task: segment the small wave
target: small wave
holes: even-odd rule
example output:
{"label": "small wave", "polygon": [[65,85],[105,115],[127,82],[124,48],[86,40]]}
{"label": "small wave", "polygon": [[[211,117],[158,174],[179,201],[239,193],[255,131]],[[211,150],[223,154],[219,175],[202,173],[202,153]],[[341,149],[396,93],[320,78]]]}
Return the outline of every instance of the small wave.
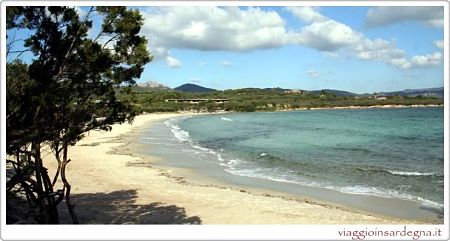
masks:
{"label": "small wave", "polygon": [[176,146],[177,144],[170,143],[160,142],[153,142],[145,141],[141,141],[141,143],[146,144],[156,145],[171,146]]}
{"label": "small wave", "polygon": [[140,139],[146,141],[150,140],[154,140],[167,141],[172,141],[177,139],[171,138],[166,138],[150,137],[144,137]]}
{"label": "small wave", "polygon": [[262,156],[260,157],[267,156],[267,153],[263,152],[258,155]]}
{"label": "small wave", "polygon": [[232,122],[233,120],[225,117],[221,117],[221,120],[226,121]]}
{"label": "small wave", "polygon": [[392,175],[407,176],[432,176],[436,175],[436,173],[430,172],[420,173],[422,172],[404,171],[387,170],[380,168],[360,168],[359,167],[355,168],[355,170],[363,172],[376,173],[383,173]]}
{"label": "small wave", "polygon": [[430,200],[419,197],[417,197],[417,199],[422,205],[427,207],[438,208],[442,209],[444,208],[443,204],[438,203]]}
{"label": "small wave", "polygon": [[402,193],[392,190],[388,190],[380,188],[371,187],[355,186],[351,186],[339,187],[329,186],[325,188],[337,190],[343,193],[353,194],[368,195],[381,197],[386,198],[396,198],[406,200],[410,200],[415,201],[419,203],[423,206],[438,209],[443,209],[443,204],[419,197],[408,194]]}
{"label": "small wave", "polygon": [[232,159],[228,161],[227,164],[228,167],[233,168],[238,164],[241,163],[241,160],[237,159]]}
{"label": "small wave", "polygon": [[217,158],[220,162],[224,162],[225,161],[222,156],[222,155],[217,153]]}
{"label": "small wave", "polygon": [[164,124],[165,124],[169,127],[175,138],[181,142],[191,142],[190,135],[189,137],[189,132],[186,131],[181,129],[178,125],[174,124],[174,121],[176,120],[169,120],[164,122]]}
{"label": "small wave", "polygon": [[[223,152],[223,149],[216,150],[201,146],[198,142],[194,142],[190,137],[189,132],[182,129],[174,123],[177,119],[171,119],[164,122],[165,125],[168,126],[175,137],[177,141],[184,143],[188,143],[191,149],[181,149],[185,152],[203,156],[204,155],[210,155],[216,158],[219,165],[227,167],[232,167],[237,164],[240,160],[225,160],[219,152]],[[211,160],[208,157],[207,160]]]}
{"label": "small wave", "polygon": [[399,171],[392,171],[388,170],[388,172],[394,175],[411,176],[431,176],[436,174],[434,173],[427,173],[415,172]]}
{"label": "small wave", "polygon": [[[302,181],[292,176],[284,174],[278,175],[273,174],[275,173],[268,174],[269,170],[265,168],[254,168],[250,169],[242,168],[235,168],[235,166],[229,165],[225,165],[229,167],[225,171],[234,175],[256,178],[269,180],[282,183],[286,183],[302,185],[307,186],[318,187],[322,187],[319,183],[310,180],[306,181]],[[243,163],[243,161],[239,160],[232,160],[231,164],[232,163],[235,165]]]}
{"label": "small wave", "polygon": [[371,154],[375,151],[366,148],[352,147],[334,147],[333,149],[340,151],[343,151],[353,153],[370,154]]}
{"label": "small wave", "polygon": [[192,147],[199,150],[206,152],[210,152],[211,150],[207,148],[197,145],[193,144]]}
{"label": "small wave", "polygon": [[268,174],[268,170],[263,169],[259,168],[251,169],[246,169],[236,168],[236,167],[240,160],[232,160],[225,165],[223,165],[229,167],[224,170],[234,175],[245,176],[254,178],[258,178],[265,179],[285,183],[289,183],[328,189],[335,190],[344,193],[350,194],[367,195],[380,197],[385,198],[394,198],[414,201],[420,204],[421,206],[439,210],[443,210],[443,204],[423,198],[401,192],[381,188],[360,186],[346,186],[342,187],[332,186],[328,186],[309,180],[305,182],[305,181],[298,180],[287,175],[275,175],[274,173]]}

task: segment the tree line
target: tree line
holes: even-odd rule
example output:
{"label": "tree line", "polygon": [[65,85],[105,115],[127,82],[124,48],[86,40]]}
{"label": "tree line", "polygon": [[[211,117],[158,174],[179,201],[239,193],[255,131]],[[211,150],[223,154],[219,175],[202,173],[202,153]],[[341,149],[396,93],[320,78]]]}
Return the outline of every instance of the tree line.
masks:
{"label": "tree line", "polygon": [[[150,90],[129,94],[120,94],[119,98],[132,103],[137,112],[168,112],[185,111],[204,112],[227,111],[243,112],[293,110],[298,109],[323,108],[357,106],[366,107],[380,105],[403,105],[407,106],[416,105],[443,105],[443,99],[432,97],[426,97],[418,96],[414,97],[402,96],[389,96],[385,99],[381,100],[377,99],[370,95],[362,96],[339,96],[331,92],[323,91],[317,93],[309,92],[305,92],[297,94],[287,93],[280,89],[240,89],[210,92],[206,93],[197,93],[168,90]],[[228,101],[224,103],[217,103],[213,101],[204,101],[197,103],[166,102],[170,99],[227,99]]]}

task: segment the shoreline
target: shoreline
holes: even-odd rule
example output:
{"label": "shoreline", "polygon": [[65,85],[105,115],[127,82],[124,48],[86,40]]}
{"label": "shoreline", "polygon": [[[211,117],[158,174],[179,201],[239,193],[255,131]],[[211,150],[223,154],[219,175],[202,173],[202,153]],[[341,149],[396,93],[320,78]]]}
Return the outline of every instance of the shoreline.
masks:
{"label": "shoreline", "polygon": [[[326,107],[315,107],[308,109],[311,110],[332,109],[364,109],[383,108],[421,108],[440,107],[444,107],[444,105],[422,105],[416,104],[418,105],[383,105],[363,106],[346,106]],[[309,110],[306,108],[300,108],[298,109],[294,109],[297,110]]]}
{"label": "shoreline", "polygon": [[429,105],[416,104],[412,105],[393,105],[387,104],[389,105],[384,105],[362,106],[345,106],[323,107],[308,107],[285,109],[262,110],[258,110],[251,112],[243,112],[229,111],[221,110],[213,112],[201,111],[189,111],[167,112],[151,112],[149,113],[145,112],[141,115],[152,114],[216,114],[239,113],[243,113],[266,112],[288,112],[293,111],[316,110],[335,110],[358,109],[386,109],[409,108],[433,108],[444,107],[444,104],[437,105],[433,104]]}
{"label": "shoreline", "polygon": [[[192,112],[182,114],[151,114],[138,116],[133,124],[114,125],[112,132],[91,132],[75,146],[69,150],[69,155],[73,161],[68,167],[68,179],[72,186],[72,201],[77,205],[75,210],[79,217],[81,223],[132,223],[136,224],[155,223],[247,224],[411,224],[430,223],[417,220],[409,220],[389,217],[340,206],[307,197],[287,196],[270,190],[249,188],[230,185],[222,185],[220,182],[198,176],[194,171],[164,166],[164,161],[154,156],[142,155],[135,152],[139,138],[145,131],[152,131],[152,125],[161,120],[186,115],[192,115]],[[67,212],[61,209],[62,223],[70,223]],[[50,174],[52,169],[49,162]]]}
{"label": "shoreline", "polygon": [[[205,181],[217,183],[222,186],[238,188],[245,190],[251,189],[256,192],[261,193],[277,193],[278,196],[303,200],[313,200],[317,203],[326,203],[332,206],[348,209],[357,210],[360,212],[396,218],[429,222],[440,222],[436,214],[440,213],[440,210],[433,211],[434,207],[429,209],[422,204],[413,200],[356,193],[343,192],[334,189],[289,182],[272,180],[271,178],[252,177],[244,175],[235,174],[226,170],[226,168],[216,162],[216,154],[205,156],[202,154],[197,158],[197,154],[193,155],[189,153],[193,151],[197,153],[198,149],[204,148],[195,144],[192,150],[188,147],[193,144],[182,144],[177,141],[173,141],[173,129],[166,127],[166,124],[161,121],[155,124],[158,132],[150,138],[149,142],[142,144],[140,148],[135,149],[134,153],[157,156],[164,160],[157,164],[163,168],[178,168],[190,170],[187,172],[182,172],[181,176],[185,176],[189,180],[202,178],[204,184]],[[164,139],[165,143],[151,143],[154,142],[161,142],[154,139]],[[141,142],[145,139],[147,135],[142,134]],[[164,129],[165,135],[159,134]],[[211,152],[207,148],[206,152]]]}

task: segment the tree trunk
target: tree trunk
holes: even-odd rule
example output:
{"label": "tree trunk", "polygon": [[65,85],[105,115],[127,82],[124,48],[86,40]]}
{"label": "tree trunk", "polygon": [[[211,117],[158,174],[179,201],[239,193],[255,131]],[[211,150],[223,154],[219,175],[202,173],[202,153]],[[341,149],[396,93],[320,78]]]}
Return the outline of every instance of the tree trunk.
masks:
{"label": "tree trunk", "polygon": [[60,172],[62,164],[61,159],[60,161],[59,153],[56,153],[55,156],[57,160],[58,164],[56,172],[53,180],[51,185],[54,187],[59,177]]}
{"label": "tree trunk", "polygon": [[38,196],[37,200],[37,204],[39,208],[39,218],[38,222],[46,224],[59,224],[59,216],[55,200],[55,196],[50,194],[53,194],[53,189],[47,171],[43,166],[41,155],[41,142],[34,142],[32,146],[33,152],[33,156],[35,160],[35,166],[36,184],[35,190]]}
{"label": "tree trunk", "polygon": [[40,156],[40,142],[37,142],[37,141],[32,143],[32,150],[35,161],[35,167],[36,185],[35,190],[37,194],[37,204],[39,208],[39,215],[38,222],[40,223],[44,223],[44,224],[49,222],[49,219],[47,211],[47,206],[45,202],[45,194],[43,189],[41,173],[42,163]]}
{"label": "tree trunk", "polygon": [[50,182],[50,179],[48,175],[47,169],[44,167],[41,168],[42,174],[45,190],[48,207],[47,207],[49,218],[49,224],[58,224],[59,222],[59,216],[57,206],[57,202],[56,204],[55,197],[56,197],[53,191],[53,188]]}
{"label": "tree trunk", "polygon": [[69,212],[70,215],[74,224],[79,224],[77,217],[74,211],[74,206],[71,202],[70,196],[71,186],[67,180],[65,174],[66,165],[72,160],[68,159],[67,158],[67,151],[68,147],[66,143],[65,143],[63,148],[63,159],[61,169],[61,177],[63,182],[66,189],[65,196],[66,202]]}

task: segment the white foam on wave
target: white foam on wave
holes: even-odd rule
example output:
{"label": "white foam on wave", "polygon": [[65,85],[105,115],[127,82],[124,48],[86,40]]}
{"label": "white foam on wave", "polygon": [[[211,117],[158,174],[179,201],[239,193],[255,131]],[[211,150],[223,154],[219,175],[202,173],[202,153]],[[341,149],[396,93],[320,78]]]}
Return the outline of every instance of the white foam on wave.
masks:
{"label": "white foam on wave", "polygon": [[230,167],[224,170],[234,175],[256,178],[269,180],[282,183],[296,184],[306,186],[316,187],[320,187],[321,186],[317,183],[313,181],[304,182],[297,179],[289,175],[273,175],[273,173],[270,175],[267,174],[269,170],[262,168],[242,169],[238,169],[234,167],[238,164],[243,163],[245,162],[240,160],[235,160],[235,162],[233,162],[234,166],[233,165],[229,166]]}
{"label": "white foam on wave", "polygon": [[166,138],[150,137],[144,137],[140,139],[145,141],[148,140],[155,140],[168,141],[172,141],[177,139],[171,138]]}
{"label": "white foam on wave", "polygon": [[217,153],[217,157],[220,162],[224,162],[225,161],[222,156],[221,154]]}
{"label": "white foam on wave", "polygon": [[221,117],[221,120],[231,122],[234,120],[224,117]]}
{"label": "white foam on wave", "polygon": [[246,169],[239,169],[241,170],[233,169],[227,169],[226,171],[232,174],[237,175],[255,178],[265,179],[278,182],[288,183],[297,184],[302,184],[298,182],[297,182],[293,180],[289,180],[285,178],[269,176],[270,175],[266,175],[257,171]]}
{"label": "white foam on wave", "polygon": [[336,187],[332,186],[327,186],[326,188],[339,191],[343,193],[352,194],[368,195],[386,198],[396,198],[406,200],[416,201],[422,205],[428,207],[442,209],[444,205],[427,199],[411,195],[410,194],[400,193],[396,191],[373,187],[355,186]]}
{"label": "white foam on wave", "polygon": [[[203,160],[204,159],[199,157],[201,156],[208,155],[214,156],[216,161],[217,160],[220,165],[226,165],[226,159],[225,161],[221,154],[211,149],[201,146],[190,138],[189,132],[182,129],[174,122],[178,119],[170,119],[164,122],[164,124],[170,128],[170,130],[176,139],[177,140],[182,143],[186,143],[189,144],[190,148],[188,149],[182,149],[183,152],[191,153],[200,156],[198,157]],[[209,160],[214,159],[214,158],[208,158],[205,160]],[[221,148],[220,152],[224,150],[222,149]]]}
{"label": "white foam on wave", "polygon": [[213,151],[207,148],[203,147],[202,147],[198,145],[193,144],[192,147],[196,149],[200,150],[204,152],[210,152]]}
{"label": "white foam on wave", "polygon": [[422,198],[421,197],[417,197],[417,201],[419,201],[423,206],[442,209],[444,208],[444,205],[433,201]]}
{"label": "white foam on wave", "polygon": [[176,121],[173,119],[171,119],[164,122],[164,124],[168,126],[173,134],[175,138],[181,142],[191,142],[191,140],[188,132],[182,129],[177,125],[173,122]]}
{"label": "white foam on wave", "polygon": [[431,176],[436,174],[434,173],[427,173],[415,172],[399,171],[392,171],[388,170],[388,172],[395,175],[412,176]]}
{"label": "white foam on wave", "polygon": [[247,168],[239,169],[237,165],[242,161],[238,160],[233,160],[226,165],[228,168],[224,170],[235,175],[250,177],[255,178],[265,179],[278,182],[296,184],[313,187],[330,189],[344,193],[351,194],[367,195],[380,197],[385,198],[394,198],[413,201],[417,202],[424,207],[428,207],[436,209],[443,209],[443,204],[436,202],[423,198],[404,193],[401,193],[394,190],[389,190],[381,188],[372,187],[356,186],[343,186],[345,187],[327,186],[318,182],[310,181],[302,181],[289,175],[276,175],[273,173],[269,174],[269,170],[264,170],[260,168],[255,168],[249,169]]}
{"label": "white foam on wave", "polygon": [[156,145],[171,146],[176,146],[177,144],[162,142],[153,142],[145,141],[141,141],[141,143],[146,144]]}

